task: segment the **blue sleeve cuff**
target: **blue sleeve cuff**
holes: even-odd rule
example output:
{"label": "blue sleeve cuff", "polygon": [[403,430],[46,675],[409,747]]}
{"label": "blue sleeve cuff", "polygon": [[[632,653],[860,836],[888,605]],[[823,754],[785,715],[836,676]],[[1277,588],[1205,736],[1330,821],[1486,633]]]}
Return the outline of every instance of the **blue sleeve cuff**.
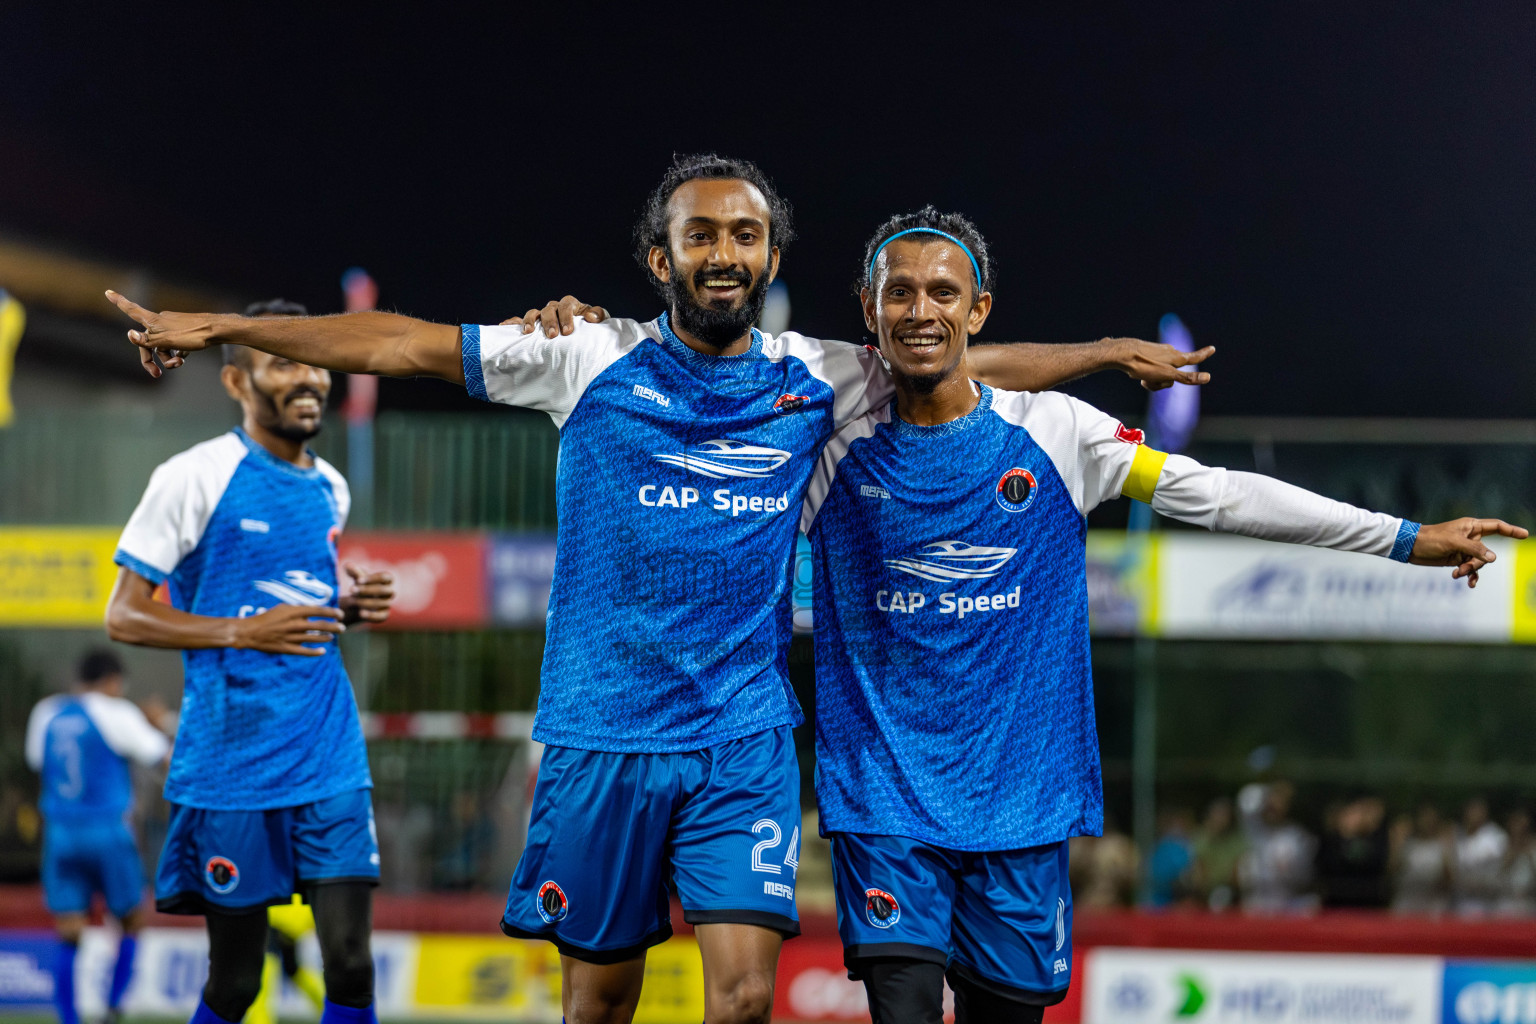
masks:
{"label": "blue sleeve cuff", "polygon": [[488,401],[483,372],[480,350],[480,327],[476,325],[461,325],[461,353],[466,389],[471,396],[484,401]]}
{"label": "blue sleeve cuff", "polygon": [[1389,556],[1393,560],[1407,563],[1422,524],[1403,519],[1400,524],[1399,530],[1394,544]]}
{"label": "blue sleeve cuff", "polygon": [[114,553],[114,563],[128,569],[145,578],[157,586],[165,582],[169,574],[165,573],[120,549]]}

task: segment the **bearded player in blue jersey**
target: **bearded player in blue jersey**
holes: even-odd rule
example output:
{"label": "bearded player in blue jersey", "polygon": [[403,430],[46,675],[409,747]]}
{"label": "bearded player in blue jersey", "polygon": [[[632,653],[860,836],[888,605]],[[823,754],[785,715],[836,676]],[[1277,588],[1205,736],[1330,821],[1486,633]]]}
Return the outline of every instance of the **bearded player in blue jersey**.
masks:
{"label": "bearded player in blue jersey", "polygon": [[75,692],[45,697],[30,714],[24,752],[29,765],[41,774],[40,808],[45,824],[42,875],[44,896],[60,940],[54,963],[54,1001],[61,1024],[78,1024],[75,971],[78,948],[93,895],[99,893],[123,929],[106,999],[108,1024],[120,1019],[122,1001],[131,981],[138,935],[142,926],[143,869],[129,819],[134,799],[130,762],[147,766],[162,763],[171,748],[167,736],[148,721],[142,710],[125,698],[123,665],[112,652],[93,651],[81,661]]}
{"label": "bearded player in blue jersey", "polygon": [[[514,877],[502,926],[508,934],[549,939],[562,952],[563,1010],[570,1024],[630,1020],[640,994],[646,950],[671,935],[668,890],[675,890],[701,947],[709,1024],[768,1020],[779,944],[799,931],[793,896],[799,849],[799,776],[790,730],[803,720],[787,679],[789,569],[801,503],[822,446],[842,425],[889,401],[892,385],[879,359],[863,347],[753,329],[791,231],[788,206],[753,164],[709,156],[678,159],[650,198],[636,231],[636,256],[666,301],[667,311],[653,321],[568,322],[569,339],[525,334],[521,326],[438,325],[382,312],[288,321],[148,311],[111,292],[108,297],[143,327],[129,333],[151,375],[210,345],[233,343],[336,370],[447,379],[485,400],[547,411],[561,432],[556,498],[560,527],[534,738],[544,744],[527,845]],[[1158,382],[1205,379],[1169,348],[1126,340],[1106,345],[997,347],[974,372],[1001,386],[1040,388],[1111,365]]]}
{"label": "bearded player in blue jersey", "polygon": [[1267,477],[1209,467],[1145,447],[1140,432],[1065,394],[1024,394],[974,381],[966,340],[981,330],[992,306],[992,272],[986,243],[968,220],[929,209],[882,225],[866,249],[863,313],[893,374],[896,399],[849,424],[826,445],[802,515],[815,557],[817,788],[822,830],[831,837],[840,930],[850,971],[865,982],[875,1024],[940,1024],[945,973],[956,995],[956,1023],[1040,1021],[1045,1006],[1063,998],[1073,971],[1066,839],[1102,831],[1102,795],[1090,669],[1085,553],[1085,515],[1099,503],[1124,495],[1149,503],[1158,512],[1217,531],[1373,554],[1423,565],[1450,566],[1471,584],[1493,555],[1482,536],[1526,537],[1526,531],[1497,520],[1464,519],[1426,526],[1341,504]]}
{"label": "bearded player in blue jersey", "polygon": [[[267,908],[302,892],[314,910],[326,986],[323,1024],[372,1024],[371,893],[380,873],[368,765],[355,699],[334,640],[346,624],[387,619],[393,592],[388,574],[367,575],[349,566],[354,589],[341,595],[336,545],[351,503],[345,479],[306,446],[320,428],[331,376],[323,369],[244,348],[229,347],[222,384],[244,411],[240,427],[169,459],[156,470],[120,541],[115,560],[121,569],[107,611],[108,633],[117,641],[184,650],[185,684],[177,741],[164,790],[172,810],[154,887],[161,912],[205,915],[210,942],[209,977],[192,1024],[233,1024],[241,1019],[260,989],[268,935]],[[255,319],[303,312],[303,308],[276,300],[247,310]],[[169,603],[154,597],[164,585]]]}

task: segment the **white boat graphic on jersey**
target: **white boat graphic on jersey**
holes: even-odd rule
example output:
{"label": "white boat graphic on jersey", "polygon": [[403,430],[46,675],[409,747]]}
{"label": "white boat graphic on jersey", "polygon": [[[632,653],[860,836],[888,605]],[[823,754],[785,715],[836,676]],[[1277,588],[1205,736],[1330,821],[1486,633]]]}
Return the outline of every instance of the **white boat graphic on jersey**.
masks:
{"label": "white boat graphic on jersey", "polygon": [[655,459],[713,479],[735,478],[765,478],[789,460],[790,452],[723,439],[715,439],[690,452],[670,453],[655,453]]}
{"label": "white boat graphic on jersey", "polygon": [[884,560],[887,567],[929,580],[941,582],[989,578],[998,574],[1004,564],[1016,554],[1015,548],[978,546],[958,540],[946,540],[929,544],[906,556]]}
{"label": "white boat graphic on jersey", "polygon": [[254,582],[254,588],[290,605],[307,605],[324,604],[333,596],[334,588],[309,572],[298,570],[291,570],[284,573],[281,580],[262,580]]}

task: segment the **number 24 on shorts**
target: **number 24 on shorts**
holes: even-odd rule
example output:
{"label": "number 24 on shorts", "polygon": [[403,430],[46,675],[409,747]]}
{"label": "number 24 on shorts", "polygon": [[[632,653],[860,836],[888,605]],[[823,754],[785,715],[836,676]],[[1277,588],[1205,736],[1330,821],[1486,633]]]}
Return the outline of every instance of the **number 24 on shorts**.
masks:
{"label": "number 24 on shorts", "polygon": [[784,868],[788,868],[792,878],[797,876],[800,829],[797,825],[791,835],[783,859],[783,866],[765,861],[764,856],[777,849],[784,837],[780,825],[769,818],[757,820],[752,827],[753,834],[765,837],[754,845],[751,852],[751,870],[778,875],[783,873]]}

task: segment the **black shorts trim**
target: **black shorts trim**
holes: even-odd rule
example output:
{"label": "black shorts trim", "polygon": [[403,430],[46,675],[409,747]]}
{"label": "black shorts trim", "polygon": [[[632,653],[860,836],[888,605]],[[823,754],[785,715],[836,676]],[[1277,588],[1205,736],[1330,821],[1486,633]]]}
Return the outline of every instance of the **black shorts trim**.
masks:
{"label": "black shorts trim", "polygon": [[949,961],[946,951],[918,944],[893,942],[889,943],[866,943],[845,947],[844,962],[851,980],[862,980],[863,976],[861,968],[871,962],[887,960],[904,960],[934,963],[944,965]]}
{"label": "black shorts trim", "polygon": [[213,903],[205,899],[200,893],[189,891],[174,894],[168,897],[156,897],[155,908],[157,912],[172,915],[207,916],[214,914],[225,916],[241,916],[256,913],[272,906],[280,906],[289,903],[292,897],[265,900],[248,905],[231,907]]}
{"label": "black shorts trim", "polygon": [[376,889],[380,884],[380,876],[330,876],[317,878],[302,878],[296,881],[295,888],[296,892],[305,898],[306,903],[310,902],[307,897],[309,892],[318,887],[334,884],[355,883],[365,883]]}
{"label": "black shorts trim", "polygon": [[555,945],[561,954],[590,964],[603,965],[618,963],[638,958],[650,948],[666,941],[674,935],[670,922],[649,935],[639,943],[622,948],[606,950],[595,950],[571,944],[551,933],[524,930],[508,923],[504,918],[499,925],[503,933],[512,937],[547,941]]}
{"label": "black shorts trim", "polygon": [[1061,1002],[1067,994],[1067,987],[1049,991],[1039,991],[1020,988],[982,976],[976,971],[958,962],[953,962],[946,972],[951,988],[955,988],[955,981],[959,980],[1003,998],[1028,1005],[1050,1006]]}
{"label": "black shorts trim", "polygon": [[779,932],[783,938],[790,939],[801,935],[799,922],[787,916],[759,910],[689,910],[685,908],[683,916],[688,924],[746,924],[764,927]]}

